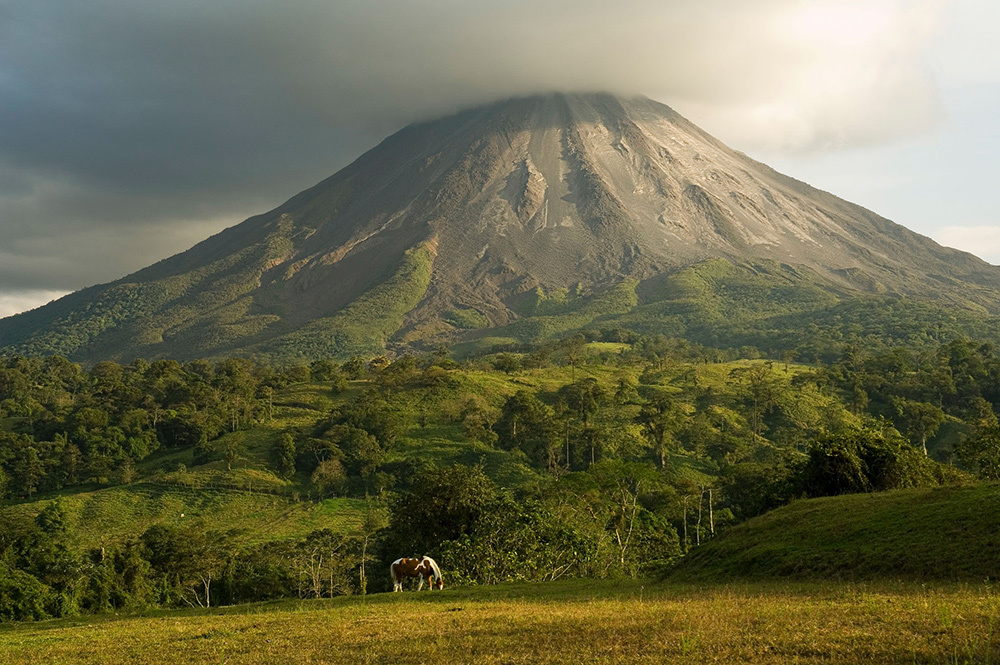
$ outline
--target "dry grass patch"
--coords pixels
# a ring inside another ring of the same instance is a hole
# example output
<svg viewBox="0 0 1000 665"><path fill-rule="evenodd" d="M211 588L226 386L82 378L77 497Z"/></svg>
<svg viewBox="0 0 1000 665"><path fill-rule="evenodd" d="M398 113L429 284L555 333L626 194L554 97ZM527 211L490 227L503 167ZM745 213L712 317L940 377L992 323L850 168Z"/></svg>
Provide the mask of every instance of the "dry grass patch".
<svg viewBox="0 0 1000 665"><path fill-rule="evenodd" d="M708 663L1000 663L1000 638L996 634L1000 597L988 586L865 586L836 584L688 586L570 581L545 585L509 585L418 594L411 593L227 608L212 614L185 612L138 618L107 618L20 625L0 629L0 663L375 663Z"/></svg>

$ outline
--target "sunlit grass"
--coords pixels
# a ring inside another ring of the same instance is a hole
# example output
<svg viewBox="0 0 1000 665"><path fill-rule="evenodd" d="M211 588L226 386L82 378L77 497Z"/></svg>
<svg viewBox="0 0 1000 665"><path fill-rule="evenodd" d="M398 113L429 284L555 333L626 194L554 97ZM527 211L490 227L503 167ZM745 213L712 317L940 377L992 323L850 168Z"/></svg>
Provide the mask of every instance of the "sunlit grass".
<svg viewBox="0 0 1000 665"><path fill-rule="evenodd" d="M970 486L951 486L907 489L800 500L738 525L694 551L683 561L675 575L705 579L786 578L813 579L889 579L978 581L1000 579L1000 484L978 484Z"/></svg>
<svg viewBox="0 0 1000 665"><path fill-rule="evenodd" d="M989 586L847 585L832 583L797 584L664 585L639 582L570 580L560 583L453 589L438 593L383 594L321 601L292 601L195 612L161 612L145 617L90 617L0 628L0 662L5 663L498 663L922 663L937 662L988 663L1000 660L1000 637L996 633L1000 597Z"/></svg>

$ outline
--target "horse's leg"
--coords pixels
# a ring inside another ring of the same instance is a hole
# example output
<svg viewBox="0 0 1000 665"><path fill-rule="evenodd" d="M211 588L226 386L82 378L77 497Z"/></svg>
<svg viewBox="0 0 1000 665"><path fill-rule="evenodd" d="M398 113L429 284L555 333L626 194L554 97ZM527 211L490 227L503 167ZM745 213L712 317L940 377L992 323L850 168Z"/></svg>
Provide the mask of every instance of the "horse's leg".
<svg viewBox="0 0 1000 665"><path fill-rule="evenodd" d="M424 583L424 575L419 573L418 578L419 582L417 592L421 591L423 587Z"/></svg>

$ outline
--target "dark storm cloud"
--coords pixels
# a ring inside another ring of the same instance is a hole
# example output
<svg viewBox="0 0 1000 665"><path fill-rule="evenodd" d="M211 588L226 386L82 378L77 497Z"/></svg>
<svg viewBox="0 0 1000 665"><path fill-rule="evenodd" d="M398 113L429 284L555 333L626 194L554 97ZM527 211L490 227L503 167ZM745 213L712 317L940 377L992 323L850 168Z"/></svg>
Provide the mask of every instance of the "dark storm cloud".
<svg viewBox="0 0 1000 665"><path fill-rule="evenodd" d="M829 15L810 16L796 0L635 0L612 5L600 0L563 1L387 0L381 2L228 0L152 2L132 0L6 0L0 12L0 289L73 289L114 278L184 248L208 234L276 204L336 170L387 133L408 122L500 97L555 89L641 92L700 114L696 118L728 139L752 135L760 144L798 148L865 143L928 126L935 112L933 86L911 57L934 22L934 4L877 0L870 2L816 2L812 7L834 7ZM869 36L854 23L888 21Z"/></svg>

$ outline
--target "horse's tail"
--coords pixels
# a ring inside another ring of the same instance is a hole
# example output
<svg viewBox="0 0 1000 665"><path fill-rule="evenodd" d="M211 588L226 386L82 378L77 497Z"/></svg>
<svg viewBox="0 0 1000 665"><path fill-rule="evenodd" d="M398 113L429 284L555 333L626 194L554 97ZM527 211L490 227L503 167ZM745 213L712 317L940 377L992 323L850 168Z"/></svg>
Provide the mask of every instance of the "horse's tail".
<svg viewBox="0 0 1000 665"><path fill-rule="evenodd" d="M396 574L396 566L401 562L401 558L396 560L390 566L389 573L390 571L390 577L393 583L396 584L398 580Z"/></svg>

